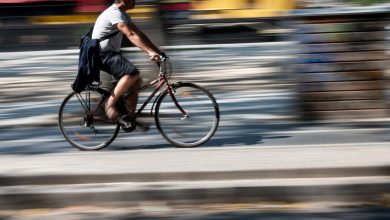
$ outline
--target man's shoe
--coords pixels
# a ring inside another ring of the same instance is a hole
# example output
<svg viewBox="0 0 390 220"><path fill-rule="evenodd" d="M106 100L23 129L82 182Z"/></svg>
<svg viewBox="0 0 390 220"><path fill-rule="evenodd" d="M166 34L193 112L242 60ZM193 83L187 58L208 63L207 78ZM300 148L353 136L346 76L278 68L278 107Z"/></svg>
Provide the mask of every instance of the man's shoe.
<svg viewBox="0 0 390 220"><path fill-rule="evenodd" d="M117 117L119 118L117 120L121 127L123 131L128 132L132 132L136 127L136 125L134 121L130 116L125 115L121 117Z"/></svg>

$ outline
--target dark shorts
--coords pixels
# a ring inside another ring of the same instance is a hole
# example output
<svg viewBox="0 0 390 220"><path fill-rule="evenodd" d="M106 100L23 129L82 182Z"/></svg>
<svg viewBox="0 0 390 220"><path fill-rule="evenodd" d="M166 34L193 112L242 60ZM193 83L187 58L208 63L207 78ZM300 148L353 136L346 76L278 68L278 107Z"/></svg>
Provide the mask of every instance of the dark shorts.
<svg viewBox="0 0 390 220"><path fill-rule="evenodd" d="M113 52L109 51L111 52L100 52L101 62L101 70L102 70L114 76L119 79L120 78L125 75L135 75L139 74L139 72L137 68L127 59L120 54L122 53L117 52Z"/></svg>

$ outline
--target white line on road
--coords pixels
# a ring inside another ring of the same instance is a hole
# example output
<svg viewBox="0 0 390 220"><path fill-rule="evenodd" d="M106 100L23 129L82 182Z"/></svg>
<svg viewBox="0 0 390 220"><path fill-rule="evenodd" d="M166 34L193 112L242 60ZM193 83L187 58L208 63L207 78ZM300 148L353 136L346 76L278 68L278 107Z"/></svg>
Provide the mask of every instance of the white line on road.
<svg viewBox="0 0 390 220"><path fill-rule="evenodd" d="M266 132L266 134L299 134L318 133L329 133L348 132L377 132L390 131L390 129L388 128L362 128L344 129L340 129L334 128L336 129L322 129L314 130L312 129L308 130L304 130L286 131Z"/></svg>

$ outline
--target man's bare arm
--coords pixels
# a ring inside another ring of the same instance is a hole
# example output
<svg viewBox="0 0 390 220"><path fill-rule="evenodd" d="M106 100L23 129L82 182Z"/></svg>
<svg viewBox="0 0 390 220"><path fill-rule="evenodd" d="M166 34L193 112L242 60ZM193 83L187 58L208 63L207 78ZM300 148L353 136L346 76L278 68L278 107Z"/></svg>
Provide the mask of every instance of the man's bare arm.
<svg viewBox="0 0 390 220"><path fill-rule="evenodd" d="M136 25L132 24L127 24L122 22L117 24L117 26L118 30L122 32L133 44L143 50L149 55L151 60L158 60L158 56L162 53L161 52L151 41Z"/></svg>

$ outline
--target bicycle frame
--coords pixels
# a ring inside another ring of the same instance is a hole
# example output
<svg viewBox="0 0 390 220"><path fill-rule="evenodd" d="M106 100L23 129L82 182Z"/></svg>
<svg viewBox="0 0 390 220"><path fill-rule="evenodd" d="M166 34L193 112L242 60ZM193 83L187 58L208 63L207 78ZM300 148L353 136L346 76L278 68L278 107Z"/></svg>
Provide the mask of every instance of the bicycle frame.
<svg viewBox="0 0 390 220"><path fill-rule="evenodd" d="M158 78L138 89L122 97L126 99L131 96L139 93L157 84L156 88L154 90L148 97L142 105L136 112L134 119L138 117L145 108L155 96L161 89L165 85L167 91L175 105L181 112L184 116L183 119L188 118L188 115L185 110L181 107L176 98L174 94L174 88L170 85L166 76L166 65L164 60L162 65L159 65L160 69L159 73ZM99 107L101 107L104 102L106 98L101 99L95 109L91 110L90 107L90 95L88 92L85 99L79 94L76 95L88 116L91 115L95 115ZM88 89L96 89L99 93L104 94L108 97L110 93L115 87L115 85L108 93L106 90L99 88L100 84L98 85L93 85ZM165 90L160 92L159 96L156 98L155 103L161 95ZM153 104L151 112L154 108L154 104ZM88 117L87 120L88 122ZM96 117L95 120L96 122Z"/></svg>
<svg viewBox="0 0 390 220"><path fill-rule="evenodd" d="M135 117L139 116L144 109L150 102L152 99L161 88L165 85L167 91L171 97L176 107L181 111L185 118L189 116L188 115L185 111L179 104L174 94L174 89L169 83L165 73L161 71L160 72L158 78L154 80L146 85L133 92L130 93L123 97L127 98L132 95L137 94L157 84L156 88L154 90L145 101L142 105L137 111L134 117ZM153 109L154 105L153 105L152 110L153 112ZM163 92L159 93L162 94L162 93ZM156 100L157 101L158 97Z"/></svg>
<svg viewBox="0 0 390 220"><path fill-rule="evenodd" d="M104 111L106 102L110 95L117 85L117 80L111 82L113 88L107 90L101 87L101 83L93 83L87 86L86 90L81 93L72 92L65 98L61 105L59 113L59 124L62 133L67 141L76 148L83 150L99 150L111 144L118 134L121 128L124 132L131 132L139 127L143 130L142 124L138 124L136 118L140 116L148 104L154 100L150 114L154 116L157 129L167 141L177 147L196 147L208 141L214 134L218 126L219 120L219 110L217 102L210 92L200 86L190 82L181 82L169 83L170 66L166 62L167 57L161 57L160 70L156 78L139 88L120 97L117 107L118 111L123 114L127 114L118 119L118 121L109 119ZM135 98L131 96L137 95L153 86L152 92L142 98L146 100L142 103L131 103L140 106L136 111L134 116L130 114L127 104L127 100ZM199 130L194 137L191 136L196 128ZM190 119L189 112L195 112L192 116L194 120ZM77 103L81 103L80 107Z"/></svg>

